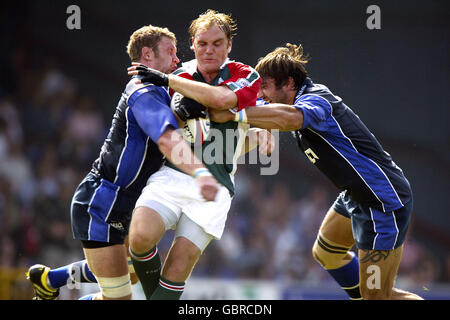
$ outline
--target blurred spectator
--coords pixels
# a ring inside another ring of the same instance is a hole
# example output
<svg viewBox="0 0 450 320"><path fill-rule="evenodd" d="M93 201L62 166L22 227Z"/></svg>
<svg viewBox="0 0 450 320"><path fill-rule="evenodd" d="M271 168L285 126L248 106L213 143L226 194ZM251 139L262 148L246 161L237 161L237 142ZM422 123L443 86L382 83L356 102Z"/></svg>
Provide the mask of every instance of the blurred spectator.
<svg viewBox="0 0 450 320"><path fill-rule="evenodd" d="M448 253L445 258L443 274L443 281L447 283L450 283L450 253Z"/></svg>
<svg viewBox="0 0 450 320"><path fill-rule="evenodd" d="M79 99L77 104L67 123L69 138L76 143L97 143L104 140L103 134L104 128L103 119L99 110L96 106L92 98L83 95Z"/></svg>
<svg viewBox="0 0 450 320"><path fill-rule="evenodd" d="M0 175L4 176L9 182L11 186L13 194L17 196L19 200L28 203L33 195L33 185L34 179L30 162L25 158L22 145L20 144L11 144L8 149L10 150L0 163Z"/></svg>
<svg viewBox="0 0 450 320"><path fill-rule="evenodd" d="M413 236L409 235L404 245L403 256L399 269L398 281L406 286L421 287L428 287L437 281L440 271L440 266L439 262L423 244L416 240Z"/></svg>

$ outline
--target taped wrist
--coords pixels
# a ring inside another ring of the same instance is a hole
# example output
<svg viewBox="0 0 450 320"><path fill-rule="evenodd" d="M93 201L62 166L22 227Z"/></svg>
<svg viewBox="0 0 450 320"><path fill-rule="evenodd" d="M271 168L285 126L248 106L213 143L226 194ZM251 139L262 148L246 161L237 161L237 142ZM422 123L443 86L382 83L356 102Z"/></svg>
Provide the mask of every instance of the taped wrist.
<svg viewBox="0 0 450 320"><path fill-rule="evenodd" d="M207 168L197 168L192 175L194 178L195 179L196 179L203 176L213 176Z"/></svg>
<svg viewBox="0 0 450 320"><path fill-rule="evenodd" d="M247 115L245 109L243 109L238 112L236 112L234 121L236 122L243 123L248 123Z"/></svg>
<svg viewBox="0 0 450 320"><path fill-rule="evenodd" d="M132 290L130 278L130 274L128 272L126 275L119 277L97 277L97 281L100 288L103 296L109 298L121 298L132 294Z"/></svg>

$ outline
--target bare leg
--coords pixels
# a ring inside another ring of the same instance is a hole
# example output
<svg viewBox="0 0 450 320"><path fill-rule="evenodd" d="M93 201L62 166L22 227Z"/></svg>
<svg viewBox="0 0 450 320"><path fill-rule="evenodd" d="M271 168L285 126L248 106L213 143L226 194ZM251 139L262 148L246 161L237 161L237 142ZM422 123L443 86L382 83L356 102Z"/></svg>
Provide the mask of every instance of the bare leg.
<svg viewBox="0 0 450 320"><path fill-rule="evenodd" d="M403 248L403 245L393 250L359 250L360 274L360 288L363 299L373 300L394 299L421 299L419 296L405 291L393 288L394 282L401 260Z"/></svg>
<svg viewBox="0 0 450 320"><path fill-rule="evenodd" d="M354 244L351 221L350 219L339 214L331 207L322 223L316 240L312 250L313 256L321 265L336 281L347 294L349 298L359 300L361 296L359 288L359 272L358 259L352 251L350 251Z"/></svg>
<svg viewBox="0 0 450 320"><path fill-rule="evenodd" d="M177 237L174 242L169 252L163 267L162 274L166 279L177 282L183 282L187 280L199 258L201 254L201 252L199 248L189 240L183 237Z"/></svg>
<svg viewBox="0 0 450 320"><path fill-rule="evenodd" d="M90 269L96 277L109 278L113 278L125 276L129 273L127 260L126 249L125 245L115 245L101 248L87 249L83 249ZM104 300L126 300L131 299L131 293L124 296L113 298L102 295L95 298L100 298Z"/></svg>

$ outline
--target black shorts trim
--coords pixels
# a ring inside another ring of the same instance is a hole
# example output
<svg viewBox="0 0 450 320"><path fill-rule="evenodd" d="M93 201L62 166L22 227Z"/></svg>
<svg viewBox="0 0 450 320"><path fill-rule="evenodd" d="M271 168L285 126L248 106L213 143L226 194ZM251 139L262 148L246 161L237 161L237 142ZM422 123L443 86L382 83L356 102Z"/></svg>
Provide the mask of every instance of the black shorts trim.
<svg viewBox="0 0 450 320"><path fill-rule="evenodd" d="M122 244L120 243L116 243L104 242L88 240L81 240L81 241L83 248L87 249L91 249L102 248L112 246L118 244Z"/></svg>

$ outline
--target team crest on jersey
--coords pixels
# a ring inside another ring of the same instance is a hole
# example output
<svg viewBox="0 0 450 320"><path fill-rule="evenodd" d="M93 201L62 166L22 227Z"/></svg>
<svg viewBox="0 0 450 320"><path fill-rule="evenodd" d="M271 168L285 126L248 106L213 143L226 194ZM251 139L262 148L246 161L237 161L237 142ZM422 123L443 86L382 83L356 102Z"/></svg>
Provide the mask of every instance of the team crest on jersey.
<svg viewBox="0 0 450 320"><path fill-rule="evenodd" d="M240 88L242 88L250 86L250 84L248 80L243 78L240 79L234 83L234 84Z"/></svg>

